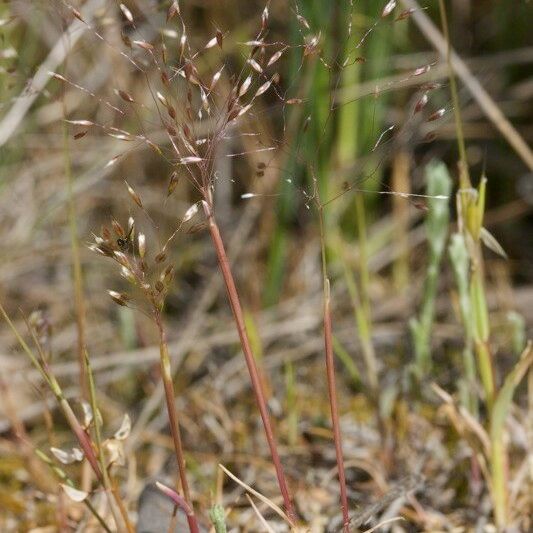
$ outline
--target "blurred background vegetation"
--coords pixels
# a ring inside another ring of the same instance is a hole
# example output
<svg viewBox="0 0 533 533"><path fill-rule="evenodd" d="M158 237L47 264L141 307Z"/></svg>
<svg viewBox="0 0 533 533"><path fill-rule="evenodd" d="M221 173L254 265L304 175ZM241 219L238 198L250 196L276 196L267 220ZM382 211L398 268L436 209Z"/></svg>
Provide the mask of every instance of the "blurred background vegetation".
<svg viewBox="0 0 533 533"><path fill-rule="evenodd" d="M332 286L335 353L350 502L359 515L374 507L367 526L400 515L406 520L386 527L401 531L479 530L494 522L490 452L483 460L483 431L490 437L495 422L471 352L475 337L463 312L457 261L448 255L449 235L461 233L455 197L459 182L457 132L446 59L427 40L415 15L424 15L442 31L440 3L432 0L405 14L412 2L399 2L392 13L383 17L384 1L270 1L267 39L284 52L274 66L280 81L257 101L254 109L217 148L215 203L245 308L248 331L258 359L299 513L314 531L340 527L323 357L319 227L313 191L324 205L328 265ZM165 47L174 62L183 30L175 20L165 21L170 2L150 0L72 2L15 0L0 2L0 302L23 335L29 338L23 317L39 318L52 369L69 399L80 398L78 357L83 344L89 352L107 437L113 434L127 412L134 427L124 445L125 464L114 473L132 513L147 480L173 474L172 449L159 391L157 334L149 320L131 308L114 305L106 290L124 290L125 283L110 263L86 248L112 216L125 226L132 215L150 244L170 235L198 195L184 177L168 196L172 165L157 152L169 147L154 106L160 73L147 49L127 45L136 38ZM263 531L238 485L222 479L219 462L274 501L277 492L216 261L206 231L193 226L179 234L170 252L176 271L165 314L194 499L204 513L216 501L230 511L227 525L245 531ZM484 250L483 289L489 311L490 347L497 390L515 368L533 326L532 170L480 107L478 96L456 79L469 174L475 188L487 176L484 225L492 237ZM37 374L31 370L9 328L0 326L0 383L5 401L0 408L0 530L68 531L87 519L81 506L66 500L49 471L32 466L35 448L72 447L74 441ZM451 44L527 146L533 138L532 5L529 1L446 0ZM225 37L222 49L209 49L198 60L200 75L209 80L222 61L221 90L227 91L244 68L248 45L260 29L264 2L190 0L180 3L191 47L201 50L219 28ZM531 526L527 453L531 451L531 424L526 417L533 393L531 370L528 386L519 383L514 403L504 411L508 460L506 524L522 532ZM415 321L426 321L430 366L419 364ZM118 139L96 123L143 135L154 144ZM124 179L139 193L146 211L139 210L128 195ZM82 466L67 467L77 486L88 481ZM425 194L446 194L450 200L427 199ZM138 105L130 105L118 91L132 95ZM139 73L128 57L147 67ZM79 253L81 271L72 268Z"/></svg>

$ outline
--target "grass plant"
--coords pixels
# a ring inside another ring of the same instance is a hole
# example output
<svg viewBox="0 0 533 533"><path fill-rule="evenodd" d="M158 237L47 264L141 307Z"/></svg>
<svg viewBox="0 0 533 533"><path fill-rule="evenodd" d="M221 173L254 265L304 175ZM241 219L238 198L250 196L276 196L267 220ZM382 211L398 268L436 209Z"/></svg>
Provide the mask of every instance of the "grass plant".
<svg viewBox="0 0 533 533"><path fill-rule="evenodd" d="M137 498L152 478L174 511L167 519L194 533L210 523L217 533L243 528L262 531L449 530L530 530L526 437L532 385L533 352L529 338L528 290L532 280L521 235L529 235L529 195L520 175L531 169L531 151L527 145L527 49L515 39L527 30L524 16L510 29L498 24L504 6L439 2L425 7L413 0L321 2L207 3L90 0L76 3L21 0L0 5L0 199L0 311L6 330L0 330L0 389L5 400L0 413L0 530L83 530L132 532L146 502ZM516 48L496 52L479 36L486 27ZM482 69L498 70L498 84ZM111 435L108 429L120 418L120 428ZM425 37L441 57L426 49ZM417 380L406 378L414 366Z"/></svg>

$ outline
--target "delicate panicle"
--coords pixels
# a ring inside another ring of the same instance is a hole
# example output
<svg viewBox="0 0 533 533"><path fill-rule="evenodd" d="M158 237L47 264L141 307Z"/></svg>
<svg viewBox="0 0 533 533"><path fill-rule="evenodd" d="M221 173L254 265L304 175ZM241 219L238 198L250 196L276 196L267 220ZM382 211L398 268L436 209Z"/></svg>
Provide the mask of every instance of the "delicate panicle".
<svg viewBox="0 0 533 533"><path fill-rule="evenodd" d="M113 230L115 231L116 235L120 237L124 237L125 236L125 232L123 228L120 224L116 219L112 219L111 223L112 223Z"/></svg>
<svg viewBox="0 0 533 533"><path fill-rule="evenodd" d="M117 93L125 102L129 102L131 103L135 101L131 95L132 94L127 93L127 92L120 89L117 89Z"/></svg>
<svg viewBox="0 0 533 533"><path fill-rule="evenodd" d="M133 16L130 10L122 3L119 6L126 19L131 23L135 22L134 21Z"/></svg>
<svg viewBox="0 0 533 533"><path fill-rule="evenodd" d="M117 161L120 157L120 155L116 155L118 156L115 156L107 162L104 168L107 168L113 166Z"/></svg>
<svg viewBox="0 0 533 533"><path fill-rule="evenodd" d="M184 223L190 220L197 214L198 210L198 203L195 203L187 210L182 220L183 224Z"/></svg>
<svg viewBox="0 0 533 533"><path fill-rule="evenodd" d="M166 261L167 257L166 253L164 251L160 251L154 258L154 261L157 263L162 263Z"/></svg>
<svg viewBox="0 0 533 533"><path fill-rule="evenodd" d="M146 250L146 238L144 234L143 233L139 233L138 238L138 246L139 256L142 260L145 256Z"/></svg>
<svg viewBox="0 0 533 533"><path fill-rule="evenodd" d="M219 80L224 69L224 65L222 65L222 67L214 74L209 87L209 91L212 91Z"/></svg>
<svg viewBox="0 0 533 533"><path fill-rule="evenodd" d="M122 265L129 269L130 265L129 261L127 257L123 252L117 250L113 252L113 254L114 258Z"/></svg>
<svg viewBox="0 0 533 533"><path fill-rule="evenodd" d="M70 124L85 126L93 126L94 124L94 122L88 120L80 119L78 120L66 120L64 121Z"/></svg>
<svg viewBox="0 0 533 533"><path fill-rule="evenodd" d="M382 11L381 16L383 18L387 17L395 8L397 3L396 0L390 0L384 7Z"/></svg>
<svg viewBox="0 0 533 533"><path fill-rule="evenodd" d="M397 21L404 20L410 17L416 10L415 8L408 8L410 9L403 10L398 16L395 20Z"/></svg>
<svg viewBox="0 0 533 533"><path fill-rule="evenodd" d="M427 119L428 122L434 121L440 119L445 113L445 108L440 108L429 116Z"/></svg>
<svg viewBox="0 0 533 533"><path fill-rule="evenodd" d="M129 185L127 181L125 181L127 188L129 194L133 201L141 208L143 208L143 205L140 197L134 189Z"/></svg>
<svg viewBox="0 0 533 533"><path fill-rule="evenodd" d="M175 15L180 13L179 5L177 0L172 0L167 12L167 16L166 19L168 23Z"/></svg>
<svg viewBox="0 0 533 533"><path fill-rule="evenodd" d="M150 52L154 50L154 45L143 40L134 40L133 43L134 44L143 49Z"/></svg>
<svg viewBox="0 0 533 533"><path fill-rule="evenodd" d="M214 47L218 44L218 40L216 36L214 37L208 41L204 48L207 49L213 48Z"/></svg>
<svg viewBox="0 0 533 533"><path fill-rule="evenodd" d="M97 253L101 255L106 256L107 255L103 249L95 244L90 244L88 247L90 251Z"/></svg>
<svg viewBox="0 0 533 533"><path fill-rule="evenodd" d="M252 107L253 104L249 103L251 104L249 104L245 106L241 109L240 110L235 118L239 117L243 115L249 111Z"/></svg>
<svg viewBox="0 0 533 533"><path fill-rule="evenodd" d="M175 171L171 174L167 188L167 198L172 194L176 187L179 181L178 173Z"/></svg>
<svg viewBox="0 0 533 533"><path fill-rule="evenodd" d="M412 72L412 76L415 77L419 76L426 73L431 69L431 65L428 64L417 68Z"/></svg>
<svg viewBox="0 0 533 533"><path fill-rule="evenodd" d="M129 282L135 284L136 281L135 276L132 271L128 268L124 266L121 266L121 276Z"/></svg>
<svg viewBox="0 0 533 533"><path fill-rule="evenodd" d="M296 15L298 21L305 29L310 30L310 26L306 18L299 14Z"/></svg>
<svg viewBox="0 0 533 533"><path fill-rule="evenodd" d="M156 96L161 103L166 107L169 105L166 98L161 92L157 91L156 94Z"/></svg>
<svg viewBox="0 0 533 533"><path fill-rule="evenodd" d="M69 6L69 8L72 13L77 19L86 24L86 22L83 18L80 12L72 6Z"/></svg>
<svg viewBox="0 0 533 533"><path fill-rule="evenodd" d="M121 306L127 306L127 305L129 298L126 294L122 293L112 290L108 290L108 293L114 302Z"/></svg>
<svg viewBox="0 0 533 533"><path fill-rule="evenodd" d="M256 60L252 58L251 58L247 60L247 62L254 70L260 74L264 73L262 68Z"/></svg>
<svg viewBox="0 0 533 533"><path fill-rule="evenodd" d="M180 58L183 57L184 52L187 41L187 34L184 32L181 37L180 40Z"/></svg>
<svg viewBox="0 0 533 533"><path fill-rule="evenodd" d="M219 47L220 48L222 49L223 43L223 36L222 32L218 29L216 31L216 40Z"/></svg>
<svg viewBox="0 0 533 533"><path fill-rule="evenodd" d="M313 56L319 54L319 45L321 36L320 33L318 35L314 35L306 36L305 43L304 52L304 56Z"/></svg>
<svg viewBox="0 0 533 533"><path fill-rule="evenodd" d="M258 88L257 92L255 94L254 98L258 97L266 92L269 88L272 83L271 79Z"/></svg>
<svg viewBox="0 0 533 533"><path fill-rule="evenodd" d="M428 97L427 93L424 93L415 105L414 112L414 113L418 113L419 112L425 107L428 102Z"/></svg>
<svg viewBox="0 0 533 533"><path fill-rule="evenodd" d="M250 86L252 81L252 77L248 76L243 82L239 88L238 94L239 98L245 95L248 90Z"/></svg>
<svg viewBox="0 0 533 533"><path fill-rule="evenodd" d="M378 138L373 148L372 147L372 151L375 151L377 147L381 144L383 139L387 133L391 132L395 127L395 125L392 125L383 131Z"/></svg>
<svg viewBox="0 0 533 533"><path fill-rule="evenodd" d="M199 163L203 161L204 161L204 159L200 157L196 156L191 156L189 157L185 157L180 159L180 164L185 165Z"/></svg>
<svg viewBox="0 0 533 533"><path fill-rule="evenodd" d="M279 60L282 55L286 50L288 48L283 48L272 55L269 60L267 64L267 66L271 66L272 65Z"/></svg>
<svg viewBox="0 0 533 533"><path fill-rule="evenodd" d="M269 10L268 5L266 5L262 13L261 20L262 31L264 31L266 28L268 22L269 14Z"/></svg>
<svg viewBox="0 0 533 533"><path fill-rule="evenodd" d="M94 419L94 415L92 407L88 401L82 400L80 404L82 408L83 416L82 426L86 431L90 428L92 424Z"/></svg>

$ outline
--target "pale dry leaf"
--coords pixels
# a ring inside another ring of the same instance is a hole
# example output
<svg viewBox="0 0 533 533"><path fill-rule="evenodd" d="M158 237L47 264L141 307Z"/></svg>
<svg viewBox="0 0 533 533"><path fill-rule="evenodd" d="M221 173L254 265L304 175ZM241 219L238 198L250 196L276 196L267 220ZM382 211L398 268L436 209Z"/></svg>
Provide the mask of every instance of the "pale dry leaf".
<svg viewBox="0 0 533 533"><path fill-rule="evenodd" d="M131 420L128 414L125 414L122 421L120 428L114 433L114 438L120 440L125 440L129 436L131 429ZM145 242L145 238L144 234L139 234L138 238L139 244L139 253L141 253L141 247L144 247L143 243Z"/></svg>
<svg viewBox="0 0 533 533"><path fill-rule="evenodd" d="M55 447L50 448L51 453L55 456L58 461L66 465L82 461L84 457L83 453L80 449L76 448L72 448L69 452Z"/></svg>
<svg viewBox="0 0 533 533"><path fill-rule="evenodd" d="M85 491L80 490L65 484L61 484L61 486L67 496L73 501L79 503L84 501L88 497L89 493Z"/></svg>

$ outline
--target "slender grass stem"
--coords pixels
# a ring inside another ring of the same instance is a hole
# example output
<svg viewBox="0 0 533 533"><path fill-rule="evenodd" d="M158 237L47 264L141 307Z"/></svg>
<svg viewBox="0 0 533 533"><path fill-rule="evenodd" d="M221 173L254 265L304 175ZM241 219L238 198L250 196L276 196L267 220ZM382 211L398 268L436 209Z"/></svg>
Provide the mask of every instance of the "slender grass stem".
<svg viewBox="0 0 533 533"><path fill-rule="evenodd" d="M172 376L171 366L166 337L160 314L156 311L155 320L158 328L160 339L160 359L161 375L163 383L171 433L178 465L179 475L185 501L192 510L192 514L186 513L189 529L191 533L199 533L199 526L194 512L186 474L186 465L182 442L177 410L175 403L175 394Z"/></svg>
<svg viewBox="0 0 533 533"><path fill-rule="evenodd" d="M64 170L67 178L68 210L68 218L72 259L72 265L74 292L74 300L77 330L77 343L80 389L82 397L88 398L88 378L86 372L85 360L86 342L86 310L84 293L83 288L83 280L76 219L76 209L74 200L73 185L73 178L69 147L67 123L65 122L63 126L64 158Z"/></svg>
<svg viewBox="0 0 533 533"><path fill-rule="evenodd" d="M331 308L330 283L327 273L327 267L325 233L324 227L323 206L318 206L319 217L322 265L324 300L323 309L325 356L329 399L338 472L340 491L341 507L343 519L343 532L349 533L350 528L349 526L350 522L345 473L339 415L338 408L336 383L334 363L333 336L332 331Z"/></svg>
<svg viewBox="0 0 533 533"><path fill-rule="evenodd" d="M284 501L285 509L289 518L295 520L296 516L290 496L286 479L277 448L264 393L260 374L252 350L246 329L244 315L225 248L223 240L210 203L205 200L201 202L208 222L208 226L228 295L228 299L231 307L250 377L254 394L263 424L266 437L276 472L279 487Z"/></svg>

